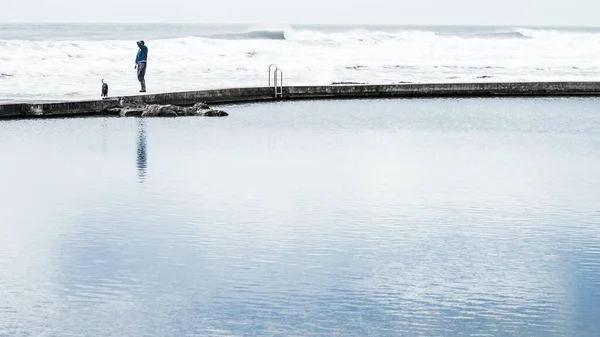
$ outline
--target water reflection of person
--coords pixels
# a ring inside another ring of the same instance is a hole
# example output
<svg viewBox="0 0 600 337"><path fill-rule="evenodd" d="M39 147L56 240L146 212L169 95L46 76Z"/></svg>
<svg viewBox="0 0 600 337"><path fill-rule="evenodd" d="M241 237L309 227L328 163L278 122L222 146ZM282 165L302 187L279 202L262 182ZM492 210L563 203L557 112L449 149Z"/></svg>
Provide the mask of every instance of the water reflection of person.
<svg viewBox="0 0 600 337"><path fill-rule="evenodd" d="M137 149L137 168L138 178L140 182L144 182L146 176L147 170L147 152L146 133L144 119L139 117L138 122L138 126Z"/></svg>

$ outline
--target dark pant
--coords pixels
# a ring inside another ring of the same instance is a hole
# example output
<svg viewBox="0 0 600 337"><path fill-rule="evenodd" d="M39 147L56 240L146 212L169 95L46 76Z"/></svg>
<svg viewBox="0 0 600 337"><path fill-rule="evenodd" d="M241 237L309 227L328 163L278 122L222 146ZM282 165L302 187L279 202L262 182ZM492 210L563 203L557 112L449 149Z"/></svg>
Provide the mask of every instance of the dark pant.
<svg viewBox="0 0 600 337"><path fill-rule="evenodd" d="M143 82L145 77L147 65L147 62L139 62L137 65L137 75L138 81Z"/></svg>

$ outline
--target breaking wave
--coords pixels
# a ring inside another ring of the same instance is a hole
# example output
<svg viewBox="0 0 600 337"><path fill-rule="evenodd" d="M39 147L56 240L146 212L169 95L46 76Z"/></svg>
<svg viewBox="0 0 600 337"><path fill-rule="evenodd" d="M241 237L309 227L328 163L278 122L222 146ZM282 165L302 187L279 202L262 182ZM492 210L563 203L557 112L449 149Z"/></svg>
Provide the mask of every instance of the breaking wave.
<svg viewBox="0 0 600 337"><path fill-rule="evenodd" d="M530 39L531 37L524 34L524 33L516 31L511 32L496 32L474 33L438 33L435 35L442 36L450 36L466 38L494 39Z"/></svg>
<svg viewBox="0 0 600 337"><path fill-rule="evenodd" d="M285 72L285 85L296 85L359 82L380 83L459 81L559 81L600 80L600 67L596 58L600 51L600 29L579 30L539 29L512 27L496 28L376 27L265 26L217 27L212 30L203 26L167 26L150 30L143 35L150 47L150 63L148 77L154 92L179 91L236 86L263 86L268 84L267 71L269 65L274 63ZM130 26L106 27L101 39L90 38L76 29L55 33L53 28L41 26L25 34L14 28L5 35L0 25L0 99L37 97L41 99L92 98L98 96L100 79L105 78L111 87L111 94L122 95L137 92L137 82L133 63L137 47L128 34ZM98 26L89 26L86 31L93 31Z"/></svg>
<svg viewBox="0 0 600 337"><path fill-rule="evenodd" d="M206 36L207 38L229 40L284 40L286 39L284 30L273 30L275 31L267 30L255 30L253 31L245 32L241 33L225 34L221 34Z"/></svg>
<svg viewBox="0 0 600 337"><path fill-rule="evenodd" d="M301 29L294 29L290 28L285 30L254 30L245 32L237 33L218 34L201 36L205 38L224 40L286 40L297 38L304 40L333 40L340 39L344 40L351 39L358 41L365 41L371 38L380 40L383 39L400 39L421 38L424 36L453 37L491 39L528 39L533 38L519 31L499 32L482 32L448 33L436 33L424 30L397 32L375 31L366 32L362 31L351 31L331 33Z"/></svg>
<svg viewBox="0 0 600 337"><path fill-rule="evenodd" d="M454 33L437 33L430 31L423 30L396 32L374 31L367 32L361 31L350 31L334 33L330 33L301 29L290 29L286 30L256 30L240 33L222 34L203 36L210 39L233 40L293 40L297 39L306 40L325 40L334 41L338 40L342 41L353 40L361 42L372 40L380 40L384 39L393 40L404 40L414 38L423 38L428 36L447 37L475 38L480 39L531 39L532 37L522 32L517 31L501 32L476 32Z"/></svg>

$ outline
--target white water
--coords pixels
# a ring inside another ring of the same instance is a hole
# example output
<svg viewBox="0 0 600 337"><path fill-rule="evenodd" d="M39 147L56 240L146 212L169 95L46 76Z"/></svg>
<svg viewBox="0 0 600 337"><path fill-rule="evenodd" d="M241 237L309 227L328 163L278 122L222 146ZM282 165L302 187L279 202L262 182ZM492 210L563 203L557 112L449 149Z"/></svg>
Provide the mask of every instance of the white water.
<svg viewBox="0 0 600 337"><path fill-rule="evenodd" d="M600 80L600 32L592 30L527 29L463 30L458 35L450 31L411 28L381 29L352 28L332 30L289 27L281 31L211 37L207 34L193 36L189 28L163 34L160 26L147 33L158 37L146 39L149 50L147 81L150 92L174 91L236 86L264 86L267 82L267 67L273 62L284 70L286 85L327 84L334 82L358 82L381 83L414 82ZM30 28L27 34L17 35L15 27L4 27L14 33L0 35L0 100L93 98L99 96L101 78L109 82L111 95L135 94L138 88L133 61L137 50L135 39L127 37L127 27L109 28L101 38L91 39L76 29L59 37L44 26Z"/></svg>

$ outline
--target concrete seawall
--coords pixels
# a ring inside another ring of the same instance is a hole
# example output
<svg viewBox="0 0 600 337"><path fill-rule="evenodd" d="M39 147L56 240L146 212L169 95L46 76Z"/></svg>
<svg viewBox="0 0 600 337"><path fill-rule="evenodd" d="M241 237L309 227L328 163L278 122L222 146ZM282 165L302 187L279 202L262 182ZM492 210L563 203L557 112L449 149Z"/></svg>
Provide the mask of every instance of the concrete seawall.
<svg viewBox="0 0 600 337"><path fill-rule="evenodd" d="M416 98L439 97L482 97L505 96L600 96L600 82L523 82L521 83L463 83L368 85L293 86L283 87L283 96L277 100L313 99L360 98L388 98L397 97ZM238 103L245 102L274 100L274 88L264 87L252 87L248 88L235 88L182 92L153 94L112 98L104 100L91 100L85 101L16 103L0 104L0 118L18 118L64 116L93 115L108 114L107 110L120 106L120 99L124 98L138 103L155 104L191 105L198 102L205 102L211 104Z"/></svg>

